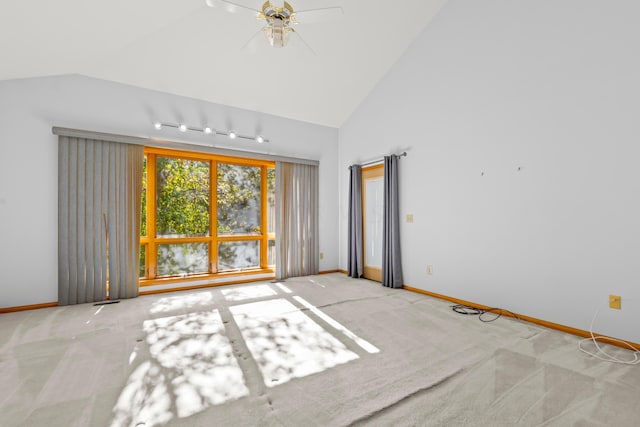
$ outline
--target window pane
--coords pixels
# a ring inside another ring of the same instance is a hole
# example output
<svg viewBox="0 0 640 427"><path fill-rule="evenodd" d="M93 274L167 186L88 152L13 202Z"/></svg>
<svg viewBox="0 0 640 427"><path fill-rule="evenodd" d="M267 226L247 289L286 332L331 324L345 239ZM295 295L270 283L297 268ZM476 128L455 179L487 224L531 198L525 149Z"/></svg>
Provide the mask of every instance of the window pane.
<svg viewBox="0 0 640 427"><path fill-rule="evenodd" d="M275 244L275 240L269 240L268 243L268 265L272 266L276 264L276 255Z"/></svg>
<svg viewBox="0 0 640 427"><path fill-rule="evenodd" d="M141 202L141 236L147 236L147 208L146 204L147 198L147 156L144 156L143 165L142 191Z"/></svg>
<svg viewBox="0 0 640 427"><path fill-rule="evenodd" d="M210 169L208 161L198 161L161 157L157 157L157 165L156 169L157 179L157 213L156 217L157 237L164 237L208 236L210 220L209 216L210 198Z"/></svg>
<svg viewBox="0 0 640 427"><path fill-rule="evenodd" d="M268 233L275 233L275 202L276 204L275 196L275 168L267 168L267 186L268 190L267 199L267 211Z"/></svg>
<svg viewBox="0 0 640 427"><path fill-rule="evenodd" d="M208 249L208 243L186 243L182 244L164 244L158 245L157 276L174 276L176 275L185 276L189 274L204 273L208 273L208 262L209 258Z"/></svg>
<svg viewBox="0 0 640 427"><path fill-rule="evenodd" d="M383 215L384 213L384 182L383 178L367 179L365 186L366 198L366 203L363 207L365 211L366 224L364 224L365 230L365 260L364 264L367 266L382 268Z"/></svg>
<svg viewBox="0 0 640 427"><path fill-rule="evenodd" d="M259 267L260 259L260 241L242 241L240 242L220 242L218 248L218 271L245 269Z"/></svg>
<svg viewBox="0 0 640 427"><path fill-rule="evenodd" d="M139 277L142 278L146 277L146 245L141 245L140 248L139 269Z"/></svg>
<svg viewBox="0 0 640 427"><path fill-rule="evenodd" d="M260 234L260 196L261 168L252 166L241 166L224 163L219 163L217 174L217 195L218 199L217 214L218 223L217 228L218 235L247 234Z"/></svg>

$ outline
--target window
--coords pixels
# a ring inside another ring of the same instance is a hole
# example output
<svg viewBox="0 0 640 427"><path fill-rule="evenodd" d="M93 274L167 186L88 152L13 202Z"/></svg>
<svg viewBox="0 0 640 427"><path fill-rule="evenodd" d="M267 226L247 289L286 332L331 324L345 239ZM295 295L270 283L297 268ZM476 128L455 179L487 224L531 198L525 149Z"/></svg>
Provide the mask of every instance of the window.
<svg viewBox="0 0 640 427"><path fill-rule="evenodd" d="M259 271L272 268L275 264L275 162L234 158L205 154L150 148L146 148L143 177L140 267L140 278L148 280L198 276L234 272Z"/></svg>

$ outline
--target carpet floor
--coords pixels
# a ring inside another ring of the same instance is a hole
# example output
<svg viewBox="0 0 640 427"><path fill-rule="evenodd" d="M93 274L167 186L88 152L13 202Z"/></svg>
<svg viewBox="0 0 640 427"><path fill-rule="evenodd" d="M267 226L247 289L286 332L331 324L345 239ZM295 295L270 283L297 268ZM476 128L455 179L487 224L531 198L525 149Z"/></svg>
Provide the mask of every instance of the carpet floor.
<svg viewBox="0 0 640 427"><path fill-rule="evenodd" d="M384 288L372 281L351 279L338 273L290 279L282 283L265 282L145 296L101 306L84 304L0 315L0 426L16 426L456 426L636 426L640 421L640 367L607 363L578 351L579 338L505 317L489 323L453 312L449 303L412 292ZM630 351L606 345L607 350L621 358L630 358Z"/></svg>

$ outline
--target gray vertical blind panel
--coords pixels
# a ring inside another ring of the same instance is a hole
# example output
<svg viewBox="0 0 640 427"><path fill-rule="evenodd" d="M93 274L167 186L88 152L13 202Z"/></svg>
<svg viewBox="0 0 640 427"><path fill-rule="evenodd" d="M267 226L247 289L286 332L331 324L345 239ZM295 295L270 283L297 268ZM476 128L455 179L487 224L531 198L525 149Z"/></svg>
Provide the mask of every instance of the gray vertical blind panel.
<svg viewBox="0 0 640 427"><path fill-rule="evenodd" d="M107 223L108 219L106 209L109 204L109 182L105 177L109 177L109 144L100 144L101 151L100 160L100 210L96 211L100 214L100 257L95 261L99 263L102 270L100 276L102 280L102 283L106 285L108 278L107 249ZM105 297L106 295L106 288L105 290Z"/></svg>
<svg viewBox="0 0 640 427"><path fill-rule="evenodd" d="M68 287L70 280L70 268L68 242L69 238L69 173L69 160L68 145L63 144L61 140L58 150L58 169L59 173L58 180L58 262L59 266L58 271L58 299L61 303L68 300Z"/></svg>
<svg viewBox="0 0 640 427"><path fill-rule="evenodd" d="M86 213L86 197L85 186L86 178L85 171L87 161L86 154L86 144L76 143L77 155L76 171L77 177L76 184L77 216L76 214L77 248L77 296L77 300L82 302L87 301L87 288L92 291L91 287L80 286L86 282L86 273L88 261L86 257L87 255L85 248L90 242L87 234Z"/></svg>
<svg viewBox="0 0 640 427"><path fill-rule="evenodd" d="M84 164L84 169L85 175L82 184L85 201L84 217L85 231L87 234L86 245L84 251L86 260L93 260L93 218L92 214L93 200L93 192L94 144L85 144L85 158L87 159ZM85 280L90 283L94 283L94 262L87 262L85 269ZM86 299L93 300L94 292L93 287L86 289Z"/></svg>
<svg viewBox="0 0 640 427"><path fill-rule="evenodd" d="M102 263L101 256L104 246L104 237L102 221L102 186L101 184L102 144L90 144L91 156L93 160L88 167L88 175L87 190L91 195L91 201L87 205L87 215L91 224L91 250L88 254L87 259L92 261L88 265L88 280L92 285L91 294L91 300L96 301L104 299L103 288L102 283L106 283L106 278L104 274L104 267Z"/></svg>
<svg viewBox="0 0 640 427"><path fill-rule="evenodd" d="M70 153L69 166L69 188L68 186L70 204L69 209L69 231L68 235L69 259L70 263L69 270L70 271L68 297L70 303L77 303L78 285L78 276L79 264L83 261L78 259L78 239L85 236L78 236L78 229L77 218L78 214L77 195L78 163L77 154L77 143L74 139L69 142Z"/></svg>
<svg viewBox="0 0 640 427"><path fill-rule="evenodd" d="M108 170L107 174L108 190L108 203L105 207L107 215L107 245L108 249L107 254L107 258L109 285L109 296L114 299L118 299L117 284L119 283L118 270L117 243L118 245L117 226L117 214L118 196L117 198L116 175L117 171L116 154L114 147L109 146L108 155Z"/></svg>

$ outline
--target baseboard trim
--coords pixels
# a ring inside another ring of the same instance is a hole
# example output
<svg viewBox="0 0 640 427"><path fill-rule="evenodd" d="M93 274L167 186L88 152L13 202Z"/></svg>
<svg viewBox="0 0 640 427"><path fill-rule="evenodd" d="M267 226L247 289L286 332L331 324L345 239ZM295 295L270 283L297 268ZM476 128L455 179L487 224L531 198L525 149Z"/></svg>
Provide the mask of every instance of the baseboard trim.
<svg viewBox="0 0 640 427"><path fill-rule="evenodd" d="M346 275L348 275L348 271L347 270L343 270L339 269L338 271L337 269L337 272L342 273Z"/></svg>
<svg viewBox="0 0 640 427"><path fill-rule="evenodd" d="M504 311L502 315L508 317L516 317L521 320L566 333L586 338L591 338L590 331L583 330L521 314ZM224 282L174 288L170 288L139 292L139 295L144 295L198 289L228 285L248 283L260 281L265 281L264 277L257 279L248 279L237 281ZM413 292L459 304L481 309L486 310L492 307L428 291L421 289L403 285L403 289ZM45 308L57 307L59 302L50 302L46 303L0 308L0 314L31 310ZM616 341L617 338L602 335L595 333L602 341L622 348L629 349L626 345ZM348 274L343 270L329 270L320 272L319 274L341 273ZM640 349L640 344L622 340L635 347Z"/></svg>
<svg viewBox="0 0 640 427"><path fill-rule="evenodd" d="M49 302L47 303L35 304L29 305L10 307L0 308L0 313L7 313L23 311L38 309L45 308L57 307L59 302Z"/></svg>
<svg viewBox="0 0 640 427"><path fill-rule="evenodd" d="M174 287L144 291L144 286L139 286L139 295L147 295L180 291L201 289L205 288L230 285L248 283L269 280L269 278L255 278L253 279L233 280L221 282L179 287ZM58 302L51 302L47 303L0 308L0 314L38 309L55 307L59 306ZM341 270L328 270L319 272L319 274L328 274L342 272ZM161 284L160 282L147 285L148 286Z"/></svg>
<svg viewBox="0 0 640 427"><path fill-rule="evenodd" d="M564 325L551 322L520 314L503 311L501 315L508 317L515 317L521 320L566 333L586 338L591 338L591 332L575 328ZM408 286L403 286L403 289L436 298L459 304L484 310L490 309L491 307L460 299ZM619 339L595 333L593 334L599 337L598 341L605 342L609 344L624 348L628 350L629 347L617 341ZM640 348L640 344L622 340L636 348Z"/></svg>

